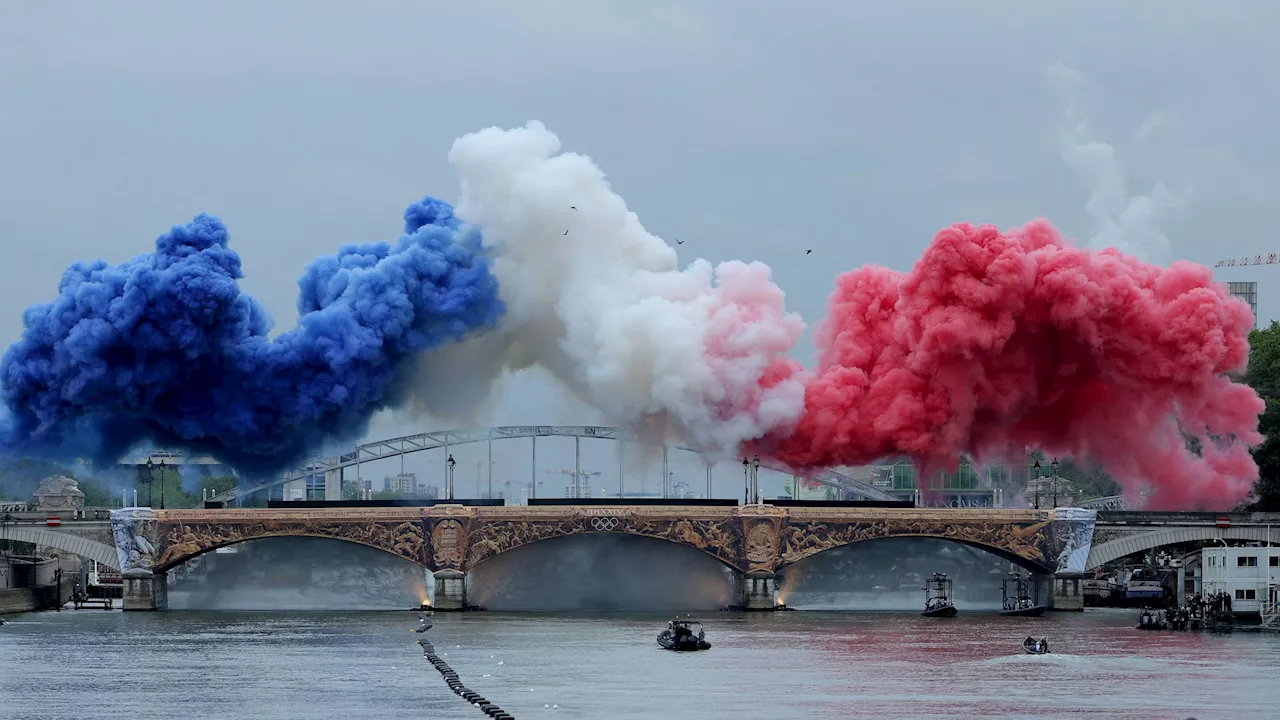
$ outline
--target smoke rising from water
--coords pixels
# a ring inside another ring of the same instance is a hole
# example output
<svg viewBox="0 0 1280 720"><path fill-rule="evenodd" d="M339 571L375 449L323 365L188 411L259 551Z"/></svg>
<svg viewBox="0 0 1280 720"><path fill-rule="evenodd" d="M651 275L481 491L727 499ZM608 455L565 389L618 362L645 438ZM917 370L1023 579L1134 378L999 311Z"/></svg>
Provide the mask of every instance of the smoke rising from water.
<svg viewBox="0 0 1280 720"><path fill-rule="evenodd" d="M343 541L315 538L265 538L232 546L236 553L209 552L169 572L169 608L189 610L404 610L415 608L427 598L426 576L422 567L379 550Z"/></svg>
<svg viewBox="0 0 1280 720"><path fill-rule="evenodd" d="M725 566L702 552L664 541L630 535L592 534L543 541L510 551L479 564L468 576L468 597L476 604L491 610L528 611L650 611L713 610L732 604L730 574Z"/></svg>

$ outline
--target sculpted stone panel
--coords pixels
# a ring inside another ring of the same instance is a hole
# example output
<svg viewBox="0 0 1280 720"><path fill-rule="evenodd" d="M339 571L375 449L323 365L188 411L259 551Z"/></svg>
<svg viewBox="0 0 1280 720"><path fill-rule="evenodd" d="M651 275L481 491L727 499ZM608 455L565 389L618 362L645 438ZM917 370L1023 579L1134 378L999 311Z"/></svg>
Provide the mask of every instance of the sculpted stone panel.
<svg viewBox="0 0 1280 720"><path fill-rule="evenodd" d="M779 522L773 518L754 518L744 521L745 533L745 558L748 564L748 571L759 570L772 570L777 564L779 537Z"/></svg>
<svg viewBox="0 0 1280 720"><path fill-rule="evenodd" d="M270 537L314 537L338 539L365 545L389 552L419 565L424 565L424 538L421 524L415 520L395 521L339 521L305 520L293 521L272 519L246 522L160 522L159 547L154 564L156 568L167 568L207 551L239 542Z"/></svg>
<svg viewBox="0 0 1280 720"><path fill-rule="evenodd" d="M431 534L433 568L455 568L460 567L464 559L465 549L463 543L466 539L464 526L458 519L449 518L436 522Z"/></svg>
<svg viewBox="0 0 1280 720"><path fill-rule="evenodd" d="M701 550L738 569L745 569L741 553L741 539L732 518L656 517L625 508L609 508L607 514L575 512L567 517L563 509L559 514L561 519L532 517L478 521L472 526L467 539L467 554L463 569L469 569L489 558L521 546L547 539L590 533L624 533L665 540Z"/></svg>
<svg viewBox="0 0 1280 720"><path fill-rule="evenodd" d="M113 539L122 573L126 576L141 576L150 575L155 562L156 550L154 543L156 528L155 512L148 508L126 508L111 511L111 520Z"/></svg>
<svg viewBox="0 0 1280 720"><path fill-rule="evenodd" d="M825 550L862 541L893 537L916 536L933 537L980 545L1005 552L1046 569L1051 569L1050 557L1056 557L1048 528L1051 523L1048 519L1021 524L996 523L984 521L968 522L940 519L887 519L867 522L792 522L782 530L778 565L790 564Z"/></svg>

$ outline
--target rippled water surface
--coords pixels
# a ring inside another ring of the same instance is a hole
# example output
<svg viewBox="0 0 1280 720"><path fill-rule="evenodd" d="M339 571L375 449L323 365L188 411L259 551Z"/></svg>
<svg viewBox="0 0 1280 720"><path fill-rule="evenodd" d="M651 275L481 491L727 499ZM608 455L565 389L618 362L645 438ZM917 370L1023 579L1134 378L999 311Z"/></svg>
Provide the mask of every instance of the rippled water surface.
<svg viewBox="0 0 1280 720"><path fill-rule="evenodd" d="M713 648L709 652L680 654L661 651L655 641L666 615L569 615L478 613L434 616L433 643L466 684L519 718L694 718L713 720L812 718L1186 718L1234 720L1280 717L1280 637L1243 634L1225 636L1133 630L1133 612L1093 611L1030 619L971 613L952 620L930 620L911 613L800 612L750 615L712 612L703 616ZM415 613L103 612L83 611L12 616L0 632L0 717L12 720L84 720L88 718L274 720L305 718L373 719L487 717L449 692L414 642ZM1021 655L1020 641L1029 634L1048 636L1055 654L1041 657Z"/></svg>

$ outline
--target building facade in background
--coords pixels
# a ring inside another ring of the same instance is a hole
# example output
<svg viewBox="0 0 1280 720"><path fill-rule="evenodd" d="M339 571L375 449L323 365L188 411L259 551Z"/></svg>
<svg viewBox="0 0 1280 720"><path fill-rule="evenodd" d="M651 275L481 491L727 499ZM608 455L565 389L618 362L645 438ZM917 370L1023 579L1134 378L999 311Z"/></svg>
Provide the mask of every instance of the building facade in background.
<svg viewBox="0 0 1280 720"><path fill-rule="evenodd" d="M1232 599L1232 612L1246 614L1257 613L1265 615L1267 610L1275 611L1277 588L1280 584L1280 547L1214 547L1203 549L1202 554L1203 588L1206 593L1226 592Z"/></svg>
<svg viewBox="0 0 1280 720"><path fill-rule="evenodd" d="M384 490L389 491L404 496L416 496L419 490L418 480L415 473L409 472L403 472L393 476L387 476L384 480Z"/></svg>
<svg viewBox="0 0 1280 720"><path fill-rule="evenodd" d="M1253 315L1255 330L1258 325L1258 310L1257 306L1258 290L1258 282L1227 282L1229 295L1240 298L1249 304Z"/></svg>

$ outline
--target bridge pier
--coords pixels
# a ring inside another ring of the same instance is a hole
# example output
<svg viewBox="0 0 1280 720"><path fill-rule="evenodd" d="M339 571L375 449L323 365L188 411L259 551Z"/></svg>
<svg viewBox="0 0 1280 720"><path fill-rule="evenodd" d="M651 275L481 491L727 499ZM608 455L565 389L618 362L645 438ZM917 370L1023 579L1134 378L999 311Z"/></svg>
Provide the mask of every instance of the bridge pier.
<svg viewBox="0 0 1280 720"><path fill-rule="evenodd" d="M122 608L126 611L140 611L163 610L167 608L167 571L157 573L135 573L123 576L122 601Z"/></svg>
<svg viewBox="0 0 1280 720"><path fill-rule="evenodd" d="M1084 611L1083 585L1088 576L1082 573L1061 572L1051 576L1051 594L1049 606L1051 610L1064 611Z"/></svg>
<svg viewBox="0 0 1280 720"><path fill-rule="evenodd" d="M439 611L461 611L467 609L466 584L466 574L457 570L443 569L434 571L435 594L432 604L433 609Z"/></svg>
<svg viewBox="0 0 1280 720"><path fill-rule="evenodd" d="M741 579L741 598L738 606L744 610L775 610L777 605L777 577L775 573L764 571L752 571L743 575Z"/></svg>

